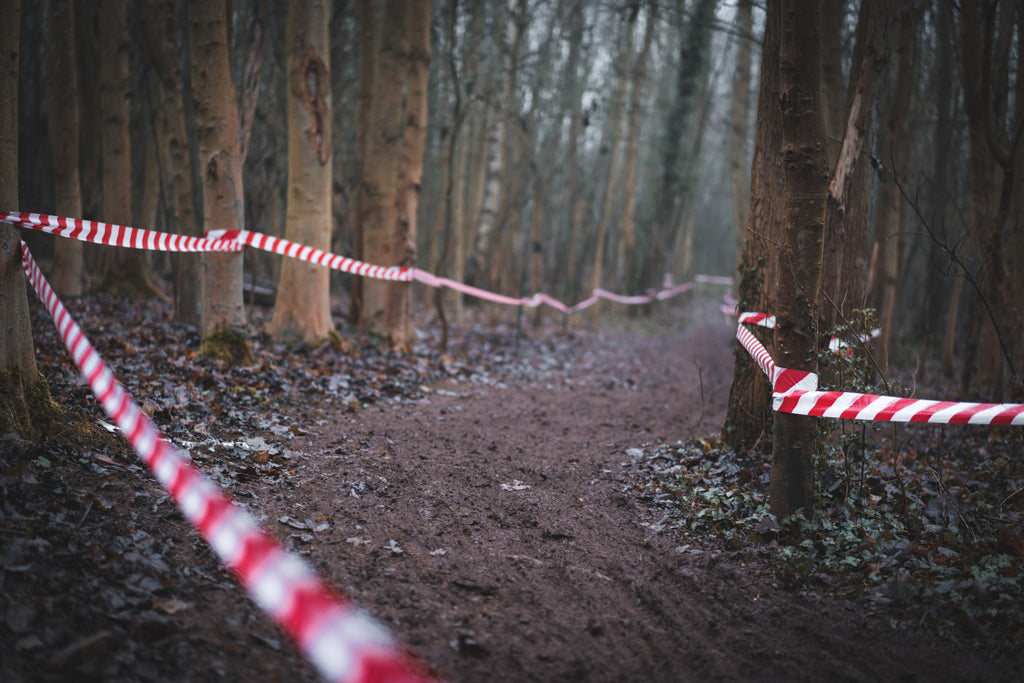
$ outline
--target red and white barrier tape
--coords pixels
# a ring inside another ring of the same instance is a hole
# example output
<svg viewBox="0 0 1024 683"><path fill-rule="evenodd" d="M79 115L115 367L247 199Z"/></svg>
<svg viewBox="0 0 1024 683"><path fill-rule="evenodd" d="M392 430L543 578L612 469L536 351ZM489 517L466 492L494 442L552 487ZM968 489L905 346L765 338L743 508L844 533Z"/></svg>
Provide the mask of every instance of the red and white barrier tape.
<svg viewBox="0 0 1024 683"><path fill-rule="evenodd" d="M741 313L736 337L770 380L773 388L773 409L779 412L820 417L876 421L961 424L1024 425L1024 404L1000 404L928 400L849 392L817 390L818 377L814 373L777 367L769 352L743 324L763 325L770 316Z"/></svg>
<svg viewBox="0 0 1024 683"><path fill-rule="evenodd" d="M203 238L191 237L100 222L30 213L0 212L0 221L65 237L94 243L142 249L189 252L212 251L240 251L245 245L360 276L393 281L417 281L432 287L447 287L474 297L501 304L533 307L547 305L567 314L581 311L603 299L625 304L644 304L667 299L692 289L695 283L672 286L670 278L666 277L664 288L659 292L650 291L647 295L625 296L596 288L588 299L570 306L544 293L538 293L528 297L513 297L495 293L446 278L438 277L416 268L392 266L388 267L374 265L300 244L289 240L251 231L211 231ZM731 286L732 278L719 276L697 275L694 282Z"/></svg>
<svg viewBox="0 0 1024 683"><path fill-rule="evenodd" d="M263 250L294 258L344 272L367 277L392 281L411 281L410 268L394 266L388 267L374 265L300 244L289 240L247 230L233 231L214 230L207 233L210 240L222 240L251 246Z"/></svg>
<svg viewBox="0 0 1024 683"><path fill-rule="evenodd" d="M775 328L776 320L776 316L755 312L743 312L739 314L739 323L758 325L771 329ZM852 345L848 342L837 337L831 337L829 344L829 350L836 353L842 353L849 355L852 351ZM880 337L881 329L875 328L869 332L857 336L860 342L867 342L874 338ZM723 313L730 314L724 307Z"/></svg>
<svg viewBox="0 0 1024 683"><path fill-rule="evenodd" d="M31 213L0 212L0 221L64 237L92 243L131 248L164 251L191 252L218 251L240 251L243 247L239 244L219 239L192 237L101 222Z"/></svg>
<svg viewBox="0 0 1024 683"><path fill-rule="evenodd" d="M277 540L261 529L248 513L237 506L163 436L123 388L60 301L34 261L26 244L22 241L22 263L28 279L50 313L72 358L105 410L193 525L198 529L225 565L234 571L253 599L293 637L304 654L327 680L353 682L387 681L418 682L431 680L420 665L404 654L386 629L331 590L300 557L284 549Z"/></svg>

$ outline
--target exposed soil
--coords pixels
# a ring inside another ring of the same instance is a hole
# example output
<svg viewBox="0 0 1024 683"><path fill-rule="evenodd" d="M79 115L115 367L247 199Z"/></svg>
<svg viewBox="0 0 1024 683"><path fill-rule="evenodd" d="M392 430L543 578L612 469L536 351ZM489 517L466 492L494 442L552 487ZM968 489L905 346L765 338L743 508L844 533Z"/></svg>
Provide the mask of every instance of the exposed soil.
<svg viewBox="0 0 1024 683"><path fill-rule="evenodd" d="M722 423L732 369L732 327L722 319L674 306L663 311L658 326L632 318L598 331L551 326L522 340L517 353L509 330L466 333L443 359L423 352L413 360L395 360L363 346L363 366L333 367L336 349L288 354L264 341L264 367L226 375L167 347L195 333L165 323L156 337L96 341L106 356L140 357L159 347L161 358L131 391L146 406L144 391L178 393L175 402L151 397L147 410L217 481L337 586L384 623L440 676L451 681L886 680L1013 680L1022 661L1018 651L891 627L885 615L863 604L779 587L771 571L711 540L682 540L639 495L633 449L716 432ZM1 680L315 680L315 673L223 570L146 471L118 441L58 438L38 448L8 441L0 458L0 645ZM44 320L37 320L43 364L58 397L91 416L96 409L59 359ZM313 380L280 368L313 367ZM362 383L378 358L377 383ZM425 347L435 332L424 322ZM194 388L169 390L180 381Z"/></svg>

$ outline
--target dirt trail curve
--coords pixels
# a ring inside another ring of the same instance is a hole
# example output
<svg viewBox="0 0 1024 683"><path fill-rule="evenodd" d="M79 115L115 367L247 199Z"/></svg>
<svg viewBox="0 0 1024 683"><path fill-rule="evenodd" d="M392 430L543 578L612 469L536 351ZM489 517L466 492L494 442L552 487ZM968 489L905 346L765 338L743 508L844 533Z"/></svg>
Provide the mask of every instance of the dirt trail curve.
<svg viewBox="0 0 1024 683"><path fill-rule="evenodd" d="M310 559L448 679L455 681L965 680L986 672L982 661L950 644L924 640L891 630L882 618L862 617L855 605L787 592L719 548L683 540L658 525L662 514L648 508L634 494L629 450L655 442L713 433L721 426L731 373L731 328L721 323L666 335L627 334L585 335L566 368L541 355L530 360L541 371L526 382L439 385L422 401L378 408L337 420L311 442L312 450L332 454L306 468L312 483L266 503L268 514L331 518L335 524L311 548Z"/></svg>

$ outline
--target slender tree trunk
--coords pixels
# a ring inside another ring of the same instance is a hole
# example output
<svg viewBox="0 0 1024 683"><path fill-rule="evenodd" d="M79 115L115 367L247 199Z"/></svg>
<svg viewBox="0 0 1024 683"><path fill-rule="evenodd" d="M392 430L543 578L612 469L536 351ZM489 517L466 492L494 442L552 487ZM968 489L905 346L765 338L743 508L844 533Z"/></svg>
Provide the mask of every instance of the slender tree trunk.
<svg viewBox="0 0 1024 683"><path fill-rule="evenodd" d="M483 156L489 108L477 99L481 92L486 92L487 88L480 85L487 79L481 67L481 43L484 31L484 3L468 3L469 19L463 52L463 62L466 84L465 120L460 133L461 141L456 165L460 169L453 179L453 183L463 183L453 190L452 228L454 233L452 276L458 282L466 282L466 269L474 235L470 222L479 215L483 182L486 172L486 161ZM460 325L464 323L464 295L457 291L454 295L455 301L455 322Z"/></svg>
<svg viewBox="0 0 1024 683"><path fill-rule="evenodd" d="M370 136L372 111L380 38L380 32L377 26L377 12L375 0L360 0L358 4L358 18L360 39L359 52L359 83L356 101L356 155L357 185L353 207L353 257L363 260L363 218L367 211L368 198L365 177ZM363 315L363 294L364 278L353 277L350 286L350 322L359 325Z"/></svg>
<svg viewBox="0 0 1024 683"><path fill-rule="evenodd" d="M568 176L569 198L567 207L569 228L565 259L566 269L564 296L570 303L574 303L579 295L579 285L578 281L580 248L579 241L582 212L582 186L578 152L583 125L583 90L582 81L579 77L579 64L582 47L584 27L584 17L582 7L577 4L572 11L570 22L569 53L566 65L565 91L566 103L565 109L569 112L570 120L566 152L566 164Z"/></svg>
<svg viewBox="0 0 1024 683"><path fill-rule="evenodd" d="M820 1L782 0L783 29L779 55L782 76L783 154L786 187L784 233L781 255L774 357L779 368L816 372L817 336L816 322L820 281L828 178L827 153L820 101L821 63L821 26ZM813 511L813 480L812 457L817 446L815 419L776 412L774 423L774 446L769 494L771 512L780 518L801 509Z"/></svg>
<svg viewBox="0 0 1024 683"><path fill-rule="evenodd" d="M898 354L897 308L899 299L900 266L902 259L905 216L903 201L896 186L896 179L889 178L879 186L876 225L878 257L876 261L877 273L872 279L876 287L875 300L880 316L881 337L876 356L882 368L887 370ZM915 28L920 15L912 3L898 9L898 34L896 38L896 50L898 54L897 70L887 116L882 127L881 147L886 153L885 162L902 183L906 177L911 137L905 129L910 109L910 96L913 89Z"/></svg>
<svg viewBox="0 0 1024 683"><path fill-rule="evenodd" d="M175 0L159 0L152 12L147 12L143 21L146 46L157 77L153 79L153 98L157 119L156 133L165 195L168 199L172 229L179 234L197 237L201 232L197 224L192 178L192 159L186 125L183 91L184 86L179 54L184 48L184 24L180 22ZM195 325L200 325L200 255L181 253L174 257L174 292L175 314L178 320Z"/></svg>
<svg viewBox="0 0 1024 683"><path fill-rule="evenodd" d="M779 48L782 28L779 0L768 0L762 46L753 156L751 171L750 210L738 295L740 311L775 313L775 286L778 279L778 245L781 241L784 205L784 178L781 141L782 137L781 81L779 62ZM735 364L726 419L722 432L724 440L733 448L749 450L759 446L766 452L771 445L773 424L770 385L744 348L736 343L734 352Z"/></svg>
<svg viewBox="0 0 1024 683"><path fill-rule="evenodd" d="M738 40L735 74L733 80L733 95L730 119L730 144L729 159L736 260L737 268L742 265L749 207L749 192L747 154L748 123L750 106L750 98L752 23L752 0L739 0L737 5L736 28L742 34Z"/></svg>
<svg viewBox="0 0 1024 683"><path fill-rule="evenodd" d="M364 139L365 155L361 171L360 230L363 259L373 264L387 266L397 262L395 232L397 217L396 199L401 143L404 126L402 100L405 78L401 41L406 17L405 4L400 0L387 0L385 12L388 24L381 27L380 48L373 60L375 64L372 79L372 100L367 117L368 129L360 131ZM387 282L363 278L359 328L386 337L385 316L388 302L389 288Z"/></svg>
<svg viewBox="0 0 1024 683"><path fill-rule="evenodd" d="M623 263L617 280L625 291L630 292L637 286L635 274L636 268L636 236L635 227L638 151L641 102L641 98L645 81L648 56L654 36L654 29L658 20L656 0L651 0L641 48L634 61L632 69L628 109L626 113L626 133L624 141L623 183L623 206L619 222L621 245L619 256Z"/></svg>
<svg viewBox="0 0 1024 683"><path fill-rule="evenodd" d="M114 0L103 4L100 16L100 101L102 116L101 152L102 160L102 191L101 218L105 221L128 226L134 223L132 209L131 126L131 68L130 61L131 45L126 0ZM103 252L105 256L104 277L100 290L140 297L156 296L160 293L151 280L144 252L138 250L108 247Z"/></svg>
<svg viewBox="0 0 1024 683"><path fill-rule="evenodd" d="M623 47L618 57L617 74L611 103L608 142L607 182L605 186L599 222L597 228L592 256L588 291L602 286L605 247L615 207L615 200L621 190L619 179L619 149L621 145L621 132L625 103L626 85L630 75L628 65L633 55L633 33L637 16L633 15L619 28L623 33Z"/></svg>
<svg viewBox="0 0 1024 683"><path fill-rule="evenodd" d="M288 187L286 211L286 239L326 251L330 249L331 227L332 139L328 38L329 8L326 1L290 4L287 21L286 44L288 139ZM275 339L285 342L314 344L326 337L333 329L330 311L329 271L325 267L285 258L281 266L277 297L268 331Z"/></svg>
<svg viewBox="0 0 1024 683"><path fill-rule="evenodd" d="M79 167L79 109L74 32L74 3L70 0L52 0L48 3L47 50L48 67L47 90L49 128L55 175L56 213L61 216L82 217L82 200ZM51 283L57 293L63 296L80 296L83 290L83 243L78 240L58 238L55 242Z"/></svg>
<svg viewBox="0 0 1024 683"><path fill-rule="evenodd" d="M203 188L204 232L220 229L237 230L244 228L244 199L239 149L239 122L236 92L231 78L228 43L227 8L224 0L189 0L187 5L192 72L192 83L199 143L199 163ZM218 356L217 341L227 335L237 348L237 353L228 354L230 362L248 362L252 356L246 337L242 286L243 256L241 252L228 253L204 253L201 262L202 294L201 330L205 341L200 353Z"/></svg>

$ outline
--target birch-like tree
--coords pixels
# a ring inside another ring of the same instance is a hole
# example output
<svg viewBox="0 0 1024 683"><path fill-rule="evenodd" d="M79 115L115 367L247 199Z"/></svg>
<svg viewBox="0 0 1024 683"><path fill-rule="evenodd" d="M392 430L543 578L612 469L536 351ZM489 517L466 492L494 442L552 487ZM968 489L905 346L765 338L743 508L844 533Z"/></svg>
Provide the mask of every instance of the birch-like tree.
<svg viewBox="0 0 1024 683"><path fill-rule="evenodd" d="M332 138L328 37L329 7L325 0L289 4L286 37L288 139L288 187L286 209L286 239L329 252L331 236ZM277 297L268 330L279 341L314 343L326 337L333 329L330 311L329 272L325 267L286 258L282 264Z"/></svg>

